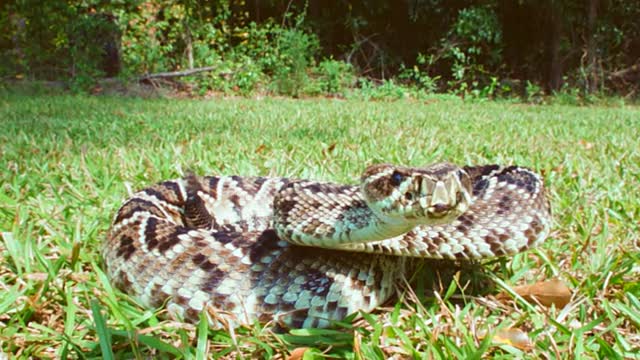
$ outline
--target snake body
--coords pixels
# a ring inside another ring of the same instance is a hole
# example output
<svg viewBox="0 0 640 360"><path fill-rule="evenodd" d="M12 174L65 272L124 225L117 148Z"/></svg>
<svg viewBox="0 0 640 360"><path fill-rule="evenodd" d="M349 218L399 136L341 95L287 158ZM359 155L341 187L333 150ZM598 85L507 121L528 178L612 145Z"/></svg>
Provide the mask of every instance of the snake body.
<svg viewBox="0 0 640 360"><path fill-rule="evenodd" d="M165 305L170 313L188 321L197 321L203 311L213 326L229 326L274 321L285 327L324 327L357 311L371 311L389 298L400 279L409 273L418 258L475 259L513 254L535 246L544 240L549 232L551 216L541 177L528 169L515 166L504 167L495 165L458 167L450 164L436 164L423 168L411 168L389 165L372 165L363 174L360 185L345 185L279 178L227 176L188 177L160 183L135 193L118 211L104 243L103 254L108 275L116 287L131 295L145 306L155 308Z"/></svg>

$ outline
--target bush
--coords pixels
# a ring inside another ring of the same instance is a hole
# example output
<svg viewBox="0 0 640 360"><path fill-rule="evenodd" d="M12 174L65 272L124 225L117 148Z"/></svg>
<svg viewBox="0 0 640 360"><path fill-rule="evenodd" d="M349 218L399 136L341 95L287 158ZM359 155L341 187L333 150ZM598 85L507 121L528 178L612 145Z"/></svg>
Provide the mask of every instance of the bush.
<svg viewBox="0 0 640 360"><path fill-rule="evenodd" d="M468 94L473 96L486 95L492 96L498 81L492 74L496 71L502 59L501 54L501 33L500 24L493 8L481 6L463 9L459 12L458 17L449 32L446 38L442 40L444 51L444 59L450 61L451 79L448 83L448 87L453 91L463 95Z"/></svg>
<svg viewBox="0 0 640 360"><path fill-rule="evenodd" d="M344 95L349 88L353 87L356 81L355 72L352 65L348 63L331 59L325 59L319 63L317 67L314 70L315 77L312 82L320 93L330 95Z"/></svg>
<svg viewBox="0 0 640 360"><path fill-rule="evenodd" d="M563 91L561 78L582 92L578 95L585 101L591 95L607 95L611 91L630 97L639 95L637 60L640 55L640 6L617 0L587 17L583 8L571 2L495 1L432 2L428 1L391 3L378 1L309 3L309 14L305 2L258 1L88 0L42 1L38 0L8 0L0 7L0 64L0 76L5 79L63 80L80 89L90 87L96 77L133 76L207 66L220 67L218 71L185 78L204 92L210 89L246 93L265 88L275 93L296 96L303 94L344 94L344 88L354 86L356 75L380 79L393 79L404 88L427 93L446 91L468 97L490 98L513 95L513 89L524 98L524 84L528 81L542 86L545 92ZM521 82L518 87L502 86L513 80ZM316 64L317 54L329 58ZM344 59L352 66L332 58ZM320 44L327 46L321 55Z"/></svg>
<svg viewBox="0 0 640 360"><path fill-rule="evenodd" d="M283 29L279 31L277 45L279 63L274 72L274 76L276 91L281 94L291 96L298 96L302 93L305 86L308 81L307 70L319 48L319 42L317 38L314 34L310 34L298 29Z"/></svg>
<svg viewBox="0 0 640 360"><path fill-rule="evenodd" d="M399 74L400 79L409 81L417 85L422 90L427 93L434 93L438 88L438 81L440 76L433 77L429 75L428 69L433 63L433 57L428 58L424 55L420 53L416 60L416 65L410 68L406 68L403 64Z"/></svg>
<svg viewBox="0 0 640 360"><path fill-rule="evenodd" d="M119 48L119 31L112 18L103 14L85 14L73 20L67 25L67 34L69 41L69 48L71 64L72 89L84 90L95 84L96 79L106 76L116 76L120 71Z"/></svg>

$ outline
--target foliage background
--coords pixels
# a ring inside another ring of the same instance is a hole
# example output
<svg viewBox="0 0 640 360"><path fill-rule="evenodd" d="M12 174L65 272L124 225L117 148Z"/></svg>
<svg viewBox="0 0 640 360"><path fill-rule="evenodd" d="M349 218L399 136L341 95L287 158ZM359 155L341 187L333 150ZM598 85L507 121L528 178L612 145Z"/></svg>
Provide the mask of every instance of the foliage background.
<svg viewBox="0 0 640 360"><path fill-rule="evenodd" d="M347 89L402 85L425 92L450 92L466 96L521 96L530 101L543 94L562 93L584 97L590 94L617 94L636 99L640 77L640 3L617 0L561 1L435 0L389 1L371 0L331 2L267 0L261 1L143 0L73 0L46 2L35 0L9 0L0 9L0 25L4 30L0 35L0 76L6 79L25 78L65 81L74 88L89 89L101 76L134 79L148 73L174 71L208 66L216 69L180 80L201 93L212 90L243 94L266 92L290 95L344 95Z"/></svg>

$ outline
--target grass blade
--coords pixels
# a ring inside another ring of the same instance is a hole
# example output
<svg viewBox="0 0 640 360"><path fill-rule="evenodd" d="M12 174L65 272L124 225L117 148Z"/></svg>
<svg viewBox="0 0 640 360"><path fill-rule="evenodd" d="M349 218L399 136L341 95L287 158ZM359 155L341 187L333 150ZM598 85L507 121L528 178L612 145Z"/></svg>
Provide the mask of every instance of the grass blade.
<svg viewBox="0 0 640 360"><path fill-rule="evenodd" d="M111 334L108 329L104 318L101 313L100 305L97 300L91 300L91 308L98 337L103 359L108 360L113 360L114 356L112 350Z"/></svg>
<svg viewBox="0 0 640 360"><path fill-rule="evenodd" d="M208 335L209 325L205 311L200 312L200 318L197 330L197 339L196 356L196 360L203 360L207 358L208 342Z"/></svg>

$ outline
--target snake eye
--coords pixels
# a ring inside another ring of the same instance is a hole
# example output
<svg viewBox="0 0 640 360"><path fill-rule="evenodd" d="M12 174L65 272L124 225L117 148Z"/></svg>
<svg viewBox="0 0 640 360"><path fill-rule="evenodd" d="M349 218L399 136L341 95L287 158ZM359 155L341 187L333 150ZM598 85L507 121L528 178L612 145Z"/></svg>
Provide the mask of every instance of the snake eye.
<svg viewBox="0 0 640 360"><path fill-rule="evenodd" d="M394 171L391 176L391 181L394 186L398 186L404 179L404 175L396 171Z"/></svg>

